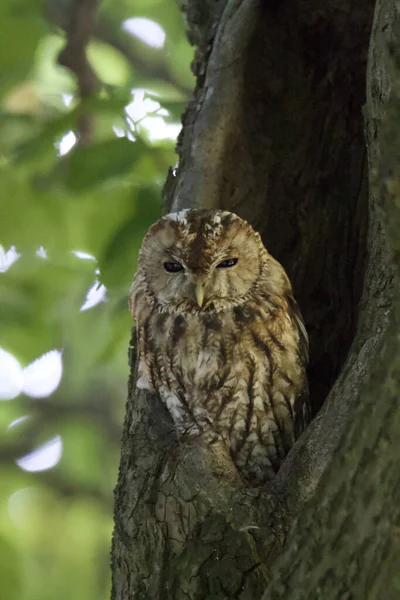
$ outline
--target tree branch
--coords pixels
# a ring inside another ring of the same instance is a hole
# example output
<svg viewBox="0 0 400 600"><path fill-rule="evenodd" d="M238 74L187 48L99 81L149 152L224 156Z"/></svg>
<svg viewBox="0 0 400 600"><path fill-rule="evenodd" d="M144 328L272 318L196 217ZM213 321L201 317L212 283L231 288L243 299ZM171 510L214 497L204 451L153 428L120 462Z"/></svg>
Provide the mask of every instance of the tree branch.
<svg viewBox="0 0 400 600"><path fill-rule="evenodd" d="M59 64L68 68L76 76L80 98L84 100L92 96L99 88L99 83L97 77L88 60L86 54L86 49L94 32L98 0L75 0L71 7L70 22L67 31L67 42L65 47L60 53L58 59ZM92 142L94 133L93 131L94 121L93 115L86 113L79 118L78 125L79 138L78 143L81 145L87 145Z"/></svg>

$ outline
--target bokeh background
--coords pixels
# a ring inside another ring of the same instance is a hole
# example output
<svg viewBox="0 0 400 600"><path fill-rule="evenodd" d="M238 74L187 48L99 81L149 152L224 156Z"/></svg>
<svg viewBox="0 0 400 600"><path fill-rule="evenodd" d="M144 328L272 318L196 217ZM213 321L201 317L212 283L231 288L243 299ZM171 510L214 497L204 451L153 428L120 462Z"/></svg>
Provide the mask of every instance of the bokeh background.
<svg viewBox="0 0 400 600"><path fill-rule="evenodd" d="M5 600L95 600L110 598L109 557L112 527L113 491L116 481L128 375L127 351L132 325L126 302L143 233L161 213L161 192L168 168L176 163L174 149L183 111L194 85L190 69L193 51L186 40L184 22L176 0L103 0L98 6L94 32L86 54L96 79L96 95L83 98L75 74L57 63L76 9L76 0L0 0L0 442L1 446L0 505L0 597ZM90 119L90 143L82 145L78 138L82 118Z"/></svg>

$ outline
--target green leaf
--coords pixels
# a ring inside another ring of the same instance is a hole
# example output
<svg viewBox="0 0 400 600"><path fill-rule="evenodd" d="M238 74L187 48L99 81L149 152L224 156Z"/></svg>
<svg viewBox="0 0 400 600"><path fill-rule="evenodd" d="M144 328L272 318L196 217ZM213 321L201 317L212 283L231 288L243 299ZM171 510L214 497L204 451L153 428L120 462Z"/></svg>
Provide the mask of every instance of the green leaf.
<svg viewBox="0 0 400 600"><path fill-rule="evenodd" d="M168 68L173 80L182 86L187 89L192 89L194 86L194 77L192 71L191 73L190 65L193 55L193 49L188 44L186 40L182 39L178 44L172 44L168 39L166 45L166 57L168 64Z"/></svg>
<svg viewBox="0 0 400 600"><path fill-rule="evenodd" d="M133 73L130 63L122 53L111 45L97 41L92 41L87 48L87 57L98 77L105 83L109 85L121 86L125 85Z"/></svg>
<svg viewBox="0 0 400 600"><path fill-rule="evenodd" d="M146 77L138 75L135 79L135 88L144 89L151 98L163 104L164 101L188 103L190 95L190 91L193 87L188 88L187 92L181 88L178 87L169 82L158 79L150 79Z"/></svg>
<svg viewBox="0 0 400 600"><path fill-rule="evenodd" d="M68 157L65 176L65 182L67 187L72 191L79 191L91 186L96 185L107 180L124 174L131 170L134 164L146 148L144 144L138 139L133 143L124 138L117 138L87 147L79 147L73 150Z"/></svg>
<svg viewBox="0 0 400 600"><path fill-rule="evenodd" d="M109 92L102 92L82 101L80 105L82 109L76 108L80 111L90 113L112 113L118 115L123 115L125 107L132 100L131 95L132 95L131 86L126 86L113 89Z"/></svg>
<svg viewBox="0 0 400 600"><path fill-rule="evenodd" d="M103 256L99 259L102 282L109 288L117 288L117 290L125 289L127 292L136 268L138 255L142 240L149 226L161 216L161 200L159 190L155 188L145 188L140 190L137 202L137 212L131 219L124 222L120 228L116 231L114 236L105 248Z"/></svg>
<svg viewBox="0 0 400 600"><path fill-rule="evenodd" d="M61 51L66 45L66 39L64 35L51 33L53 34L46 35L41 39L35 54L34 74L38 84L40 100L42 104L66 112L66 105L61 94L67 94L74 95L76 91L76 79L70 70L58 64L58 56Z"/></svg>
<svg viewBox="0 0 400 600"><path fill-rule="evenodd" d="M6 598L12 599L20 597L22 585L21 576L21 570L23 570L23 566L22 556L18 553L17 544L13 544L3 537L0 537L0 554L1 558L0 565L0 575L2 591L2 595Z"/></svg>
<svg viewBox="0 0 400 600"><path fill-rule="evenodd" d="M29 138L15 147L13 154L14 160L18 162L37 157L41 152L53 152L55 156L55 150L53 145L57 138L65 134L75 126L77 115L77 111L75 110L54 119L43 125L40 133Z"/></svg>
<svg viewBox="0 0 400 600"><path fill-rule="evenodd" d="M42 3L34 0L27 1L9 0L2 0L0 4L0 80L5 77L15 75L16 71L26 70L31 66L32 58L38 43L45 30L44 21L42 13Z"/></svg>

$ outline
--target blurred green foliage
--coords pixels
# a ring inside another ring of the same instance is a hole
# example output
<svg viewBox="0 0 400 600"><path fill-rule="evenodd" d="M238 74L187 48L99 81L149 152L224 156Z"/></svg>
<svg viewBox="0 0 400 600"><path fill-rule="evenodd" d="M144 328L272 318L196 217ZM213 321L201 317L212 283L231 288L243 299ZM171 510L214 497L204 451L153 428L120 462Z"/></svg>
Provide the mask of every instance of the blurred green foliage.
<svg viewBox="0 0 400 600"><path fill-rule="evenodd" d="M99 5L94 35L87 49L88 60L100 82L95 96L81 100L75 75L56 61L66 42L66 32L76 5L70 0L1 0L0 7L0 344L0 391L28 365L52 349L61 351L62 377L53 394L35 398L23 388L14 398L0 402L1 451L0 542L1 597L7 600L97 600L110 597L109 556L112 526L112 491L116 481L128 374L127 351L132 323L127 307L127 297L142 237L161 210L161 191L168 167L176 162L174 148L180 117L194 84L189 65L193 52L185 39L184 26L177 2L166 0L104 0ZM93 140L86 146L79 146L80 121L90 116ZM48 456L41 446L57 438L58 456ZM138 38L150 32L153 36L151 44ZM43 369L36 379L52 376ZM154 25L141 21L126 21L139 18L151 20ZM14 363L6 363L4 350Z"/></svg>

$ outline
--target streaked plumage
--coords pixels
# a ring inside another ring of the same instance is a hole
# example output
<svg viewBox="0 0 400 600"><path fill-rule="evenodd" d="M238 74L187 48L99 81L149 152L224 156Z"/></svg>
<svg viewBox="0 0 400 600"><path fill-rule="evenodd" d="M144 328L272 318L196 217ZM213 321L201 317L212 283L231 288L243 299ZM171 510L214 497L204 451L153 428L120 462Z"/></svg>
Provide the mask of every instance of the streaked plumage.
<svg viewBox="0 0 400 600"><path fill-rule="evenodd" d="M131 290L130 307L137 326L138 366L137 387L157 392L168 409L180 435L206 435L211 444L216 439L224 441L239 472L251 485L259 485L272 478L308 420L308 391L305 371L308 359L308 340L301 316L293 296L290 282L282 266L267 252L259 236L248 223L230 212L198 209L183 211L165 216L151 227L142 244L137 272Z"/></svg>

